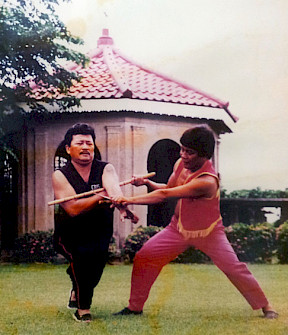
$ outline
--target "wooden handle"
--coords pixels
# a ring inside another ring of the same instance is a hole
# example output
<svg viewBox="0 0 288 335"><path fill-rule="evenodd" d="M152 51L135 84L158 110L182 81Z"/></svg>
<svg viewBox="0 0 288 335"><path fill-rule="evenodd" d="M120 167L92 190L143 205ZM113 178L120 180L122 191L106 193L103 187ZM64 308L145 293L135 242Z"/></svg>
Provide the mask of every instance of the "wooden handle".
<svg viewBox="0 0 288 335"><path fill-rule="evenodd" d="M156 173L154 172L150 172L152 173L149 173L145 175L141 176L141 178L147 179L145 178L150 178L156 175ZM130 179L119 183L120 186L123 186L131 183L133 179L133 178Z"/></svg>
<svg viewBox="0 0 288 335"><path fill-rule="evenodd" d="M48 202L48 204L49 206L65 202L75 199L76 199L96 194L105 190L104 188L100 188L98 189L92 190L87 192L81 193L71 196L65 198L59 199L52 201ZM132 177L131 179L124 181L121 182L120 181L119 186L123 186L131 183L133 179ZM152 177L157 173L153 172L152 172L142 176L140 177L145 178L150 178Z"/></svg>

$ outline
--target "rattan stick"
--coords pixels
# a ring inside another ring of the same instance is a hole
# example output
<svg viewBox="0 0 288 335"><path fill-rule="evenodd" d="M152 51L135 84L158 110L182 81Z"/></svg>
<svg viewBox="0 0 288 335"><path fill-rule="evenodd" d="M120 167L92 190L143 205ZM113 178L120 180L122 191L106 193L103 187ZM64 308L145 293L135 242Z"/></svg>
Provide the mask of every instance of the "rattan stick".
<svg viewBox="0 0 288 335"><path fill-rule="evenodd" d="M65 198L59 199L52 201L48 202L48 204L49 206L65 202L75 199L76 199L96 194L105 190L104 188L100 188L98 189L92 190L87 192L81 193L71 196ZM131 183L132 181L132 177L131 179L124 181L120 182L119 185L119 186L123 186ZM143 178L149 178L153 177L156 173L155 172L151 172L146 175L140 176Z"/></svg>

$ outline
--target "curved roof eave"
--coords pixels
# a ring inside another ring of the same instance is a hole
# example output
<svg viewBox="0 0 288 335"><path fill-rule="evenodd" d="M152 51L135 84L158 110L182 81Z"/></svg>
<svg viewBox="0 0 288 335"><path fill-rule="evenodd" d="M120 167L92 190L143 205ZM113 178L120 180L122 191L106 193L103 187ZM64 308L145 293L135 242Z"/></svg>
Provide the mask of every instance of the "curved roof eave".
<svg viewBox="0 0 288 335"><path fill-rule="evenodd" d="M235 124L234 121L224 108L207 107L183 104L179 104L167 102L163 102L144 100L125 98L119 99L85 99L81 100L81 107L73 107L68 110L68 112L79 112L77 113L86 112L107 112L112 111L116 112L131 111L137 113L141 113L155 115L162 115L179 117L190 118L196 118L210 120L222 120L231 132ZM58 112L58 110L50 107L49 110L52 112Z"/></svg>

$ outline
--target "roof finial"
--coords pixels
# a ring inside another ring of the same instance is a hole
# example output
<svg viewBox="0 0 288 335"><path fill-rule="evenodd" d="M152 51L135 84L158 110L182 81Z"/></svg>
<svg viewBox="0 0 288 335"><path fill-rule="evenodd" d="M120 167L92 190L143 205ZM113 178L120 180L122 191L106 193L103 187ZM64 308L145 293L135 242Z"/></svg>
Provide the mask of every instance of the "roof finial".
<svg viewBox="0 0 288 335"><path fill-rule="evenodd" d="M99 47L101 45L113 45L113 40L109 35L109 29L103 29L102 32L102 36L98 39L97 46Z"/></svg>

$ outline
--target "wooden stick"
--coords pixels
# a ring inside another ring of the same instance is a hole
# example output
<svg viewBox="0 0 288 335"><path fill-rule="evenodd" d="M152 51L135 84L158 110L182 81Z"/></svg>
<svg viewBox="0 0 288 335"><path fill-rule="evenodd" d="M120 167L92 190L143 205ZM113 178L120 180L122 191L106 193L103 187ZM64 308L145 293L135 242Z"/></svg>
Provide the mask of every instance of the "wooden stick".
<svg viewBox="0 0 288 335"><path fill-rule="evenodd" d="M105 190L104 188L101 188L93 190L87 192L81 193L71 196L65 198L59 199L49 202L48 203L49 206L61 203L75 199L76 199L96 194ZM119 185L119 186L123 186L131 183L132 181L132 177L131 179L124 181L120 182ZM149 178L153 177L156 173L155 172L151 172L146 175L140 177L144 178Z"/></svg>

